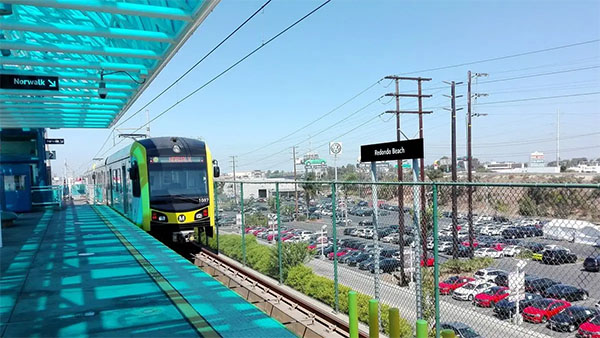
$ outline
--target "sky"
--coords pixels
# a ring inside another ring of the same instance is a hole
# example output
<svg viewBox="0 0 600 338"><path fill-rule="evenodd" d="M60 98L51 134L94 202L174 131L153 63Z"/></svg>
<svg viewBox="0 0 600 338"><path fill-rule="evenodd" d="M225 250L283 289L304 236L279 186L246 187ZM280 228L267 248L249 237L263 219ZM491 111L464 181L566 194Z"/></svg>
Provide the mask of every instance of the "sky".
<svg viewBox="0 0 600 338"><path fill-rule="evenodd" d="M550 51L455 67L449 66L600 39L600 1L350 1L334 0L218 79L151 123L151 136L175 136L201 138L206 141L224 172L231 172L231 156L236 156L237 170L293 170L292 147L297 146L297 154L316 152L331 164L334 160L328 153L328 142L343 142L343 154L336 159L338 164L356 163L361 145L395 140L395 117L383 111L395 109L395 102L382 95L394 91L394 85L382 78L387 75L404 74L432 78L423 84L423 93L434 95L423 100L424 109L434 111L424 117L425 163L429 164L441 157L450 155L451 114L442 108L450 106L450 88L444 81L467 82L467 71L489 74L473 81L473 93L489 94L474 103L474 112L487 115L473 118L473 156L483 161L528 161L530 152L543 151L548 162L556 159L557 122L560 118L560 155L562 159L577 157L600 158L600 41ZM273 0L265 9L173 88L148 107L151 119L319 5L323 1ZM266 1L222 1L134 104L125 116L135 113L195 63ZM90 161L97 153L103 158L125 146L127 141L112 139L101 149L111 130L62 129L48 131L49 137L65 137L65 146L55 147L58 159L53 162L54 173L61 173L64 160L78 173L92 166ZM458 84L457 115L458 156L466 155L466 86ZM408 138L418 137L417 115L401 115L401 129ZM137 128L147 120L141 112L125 124L122 128ZM416 93L416 81L400 81L401 93ZM416 98L401 98L401 109L413 110L417 108Z"/></svg>

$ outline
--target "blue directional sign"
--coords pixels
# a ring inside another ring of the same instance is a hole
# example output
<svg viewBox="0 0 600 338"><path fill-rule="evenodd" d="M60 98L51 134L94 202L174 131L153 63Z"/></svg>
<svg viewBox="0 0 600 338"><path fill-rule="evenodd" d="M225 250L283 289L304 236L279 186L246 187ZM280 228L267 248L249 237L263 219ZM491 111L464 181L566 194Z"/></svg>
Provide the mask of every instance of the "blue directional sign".
<svg viewBox="0 0 600 338"><path fill-rule="evenodd" d="M57 76L30 75L8 74L0 74L0 88L5 89L35 90L46 90L59 91L59 82Z"/></svg>

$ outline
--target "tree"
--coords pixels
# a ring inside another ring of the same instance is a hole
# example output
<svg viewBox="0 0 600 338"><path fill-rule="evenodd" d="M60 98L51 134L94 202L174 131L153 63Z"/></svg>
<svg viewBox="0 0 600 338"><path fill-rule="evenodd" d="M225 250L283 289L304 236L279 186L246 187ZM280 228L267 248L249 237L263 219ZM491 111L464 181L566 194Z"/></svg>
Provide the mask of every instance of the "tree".
<svg viewBox="0 0 600 338"><path fill-rule="evenodd" d="M437 181L441 178L443 178L443 171L439 169L432 169L426 171L426 176L432 181Z"/></svg>
<svg viewBox="0 0 600 338"><path fill-rule="evenodd" d="M319 190L319 185L315 183L311 183L307 182L302 184L302 187L304 191L304 197L306 201L307 209L307 214L308 212L308 207L310 204L310 200L316 196ZM305 181L316 181L316 179L315 174L311 172L306 175Z"/></svg>

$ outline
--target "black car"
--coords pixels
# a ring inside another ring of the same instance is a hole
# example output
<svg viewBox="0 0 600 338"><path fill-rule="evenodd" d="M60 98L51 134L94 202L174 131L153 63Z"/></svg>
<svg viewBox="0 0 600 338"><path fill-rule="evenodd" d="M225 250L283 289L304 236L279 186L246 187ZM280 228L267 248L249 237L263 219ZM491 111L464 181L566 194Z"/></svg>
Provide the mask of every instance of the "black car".
<svg viewBox="0 0 600 338"><path fill-rule="evenodd" d="M350 259L357 257L362 254L364 253L360 251L352 251L348 253L339 258L338 262L339 261L341 263L349 263Z"/></svg>
<svg viewBox="0 0 600 338"><path fill-rule="evenodd" d="M574 286L563 284L556 284L544 290L541 294L545 297L549 298L560 299L568 301L572 301L585 300L589 297L589 293L585 290Z"/></svg>
<svg viewBox="0 0 600 338"><path fill-rule="evenodd" d="M577 256L569 251L565 249L555 249L553 250L545 250L542 255L542 263L547 264L560 264L575 263L577 260Z"/></svg>
<svg viewBox="0 0 600 338"><path fill-rule="evenodd" d="M595 255L597 256L591 256L585 259L583 265L583 266L586 271L595 272L600 272L600 255Z"/></svg>
<svg viewBox="0 0 600 338"><path fill-rule="evenodd" d="M472 252L472 249L461 245L459 243L457 254L458 257L470 257ZM451 253L452 253L451 249L450 252Z"/></svg>
<svg viewBox="0 0 600 338"><path fill-rule="evenodd" d="M494 283L499 286L503 286L508 287L508 273L504 272L500 272L496 277L494 280Z"/></svg>
<svg viewBox="0 0 600 338"><path fill-rule="evenodd" d="M360 221L359 221L358 225L361 226L373 226L373 221L369 220L362 220Z"/></svg>
<svg viewBox="0 0 600 338"><path fill-rule="evenodd" d="M559 313L550 318L548 322L547 327L553 330L564 332L574 332L579 326L593 317L599 313L596 310L591 308L579 306L572 306L565 309Z"/></svg>
<svg viewBox="0 0 600 338"><path fill-rule="evenodd" d="M399 250L395 249L383 249L380 252L381 257L390 258Z"/></svg>
<svg viewBox="0 0 600 338"><path fill-rule="evenodd" d="M473 338L482 337L470 327L464 323L456 322L451 322L447 323L441 323L440 326L441 329L444 330L448 329L454 331L456 337L461 338Z"/></svg>
<svg viewBox="0 0 600 338"><path fill-rule="evenodd" d="M510 239L533 237L543 236L543 232L542 230L532 226L522 226L518 227L510 227L502 231L502 238Z"/></svg>
<svg viewBox="0 0 600 338"><path fill-rule="evenodd" d="M358 264L358 268L361 270L370 270L372 265L374 265L375 261L375 256L373 255L368 259L363 261Z"/></svg>
<svg viewBox="0 0 600 338"><path fill-rule="evenodd" d="M352 257L348 259L348 265L351 266L355 266L368 259L371 258L371 254L365 253L363 253L357 256L353 257Z"/></svg>
<svg viewBox="0 0 600 338"><path fill-rule="evenodd" d="M400 264L396 259L390 258L384 258L386 259L382 259L379 263L379 272L382 273L390 273L396 271ZM370 267L370 272L373 273L375 272L375 266L373 263Z"/></svg>
<svg viewBox="0 0 600 338"><path fill-rule="evenodd" d="M534 242L522 241L518 243L520 245L528 250L532 251L534 253L539 253L543 251L544 249L544 245L540 243Z"/></svg>
<svg viewBox="0 0 600 338"><path fill-rule="evenodd" d="M536 278L529 280L525 280L525 289L527 292L543 294L544 291L548 288L552 286L560 283L551 279L547 278Z"/></svg>
<svg viewBox="0 0 600 338"><path fill-rule="evenodd" d="M353 232L352 231L356 230L356 228L345 228L343 232L344 235L349 235Z"/></svg>
<svg viewBox="0 0 600 338"><path fill-rule="evenodd" d="M497 302L494 308L494 313L500 318L510 318L515 315L517 302L515 301L510 301L506 298ZM541 295L532 293L525 293L525 298L519 301L519 312L522 313L524 308L528 307L532 304L534 300L540 299L544 298Z"/></svg>

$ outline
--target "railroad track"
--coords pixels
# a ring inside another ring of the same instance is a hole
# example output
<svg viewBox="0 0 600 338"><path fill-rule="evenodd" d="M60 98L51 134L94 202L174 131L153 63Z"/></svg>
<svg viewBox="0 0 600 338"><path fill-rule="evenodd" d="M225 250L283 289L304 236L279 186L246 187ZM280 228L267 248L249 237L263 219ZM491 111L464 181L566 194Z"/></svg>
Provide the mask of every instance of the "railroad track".
<svg viewBox="0 0 600 338"><path fill-rule="evenodd" d="M249 302L255 305L272 317L276 319L300 337L349 337L349 327L347 321L329 312L330 308L325 308L305 299L306 296L300 296L263 276L222 255L217 255L207 249L203 249L194 257L194 264L233 290ZM359 336L366 338L368 334L359 330Z"/></svg>

